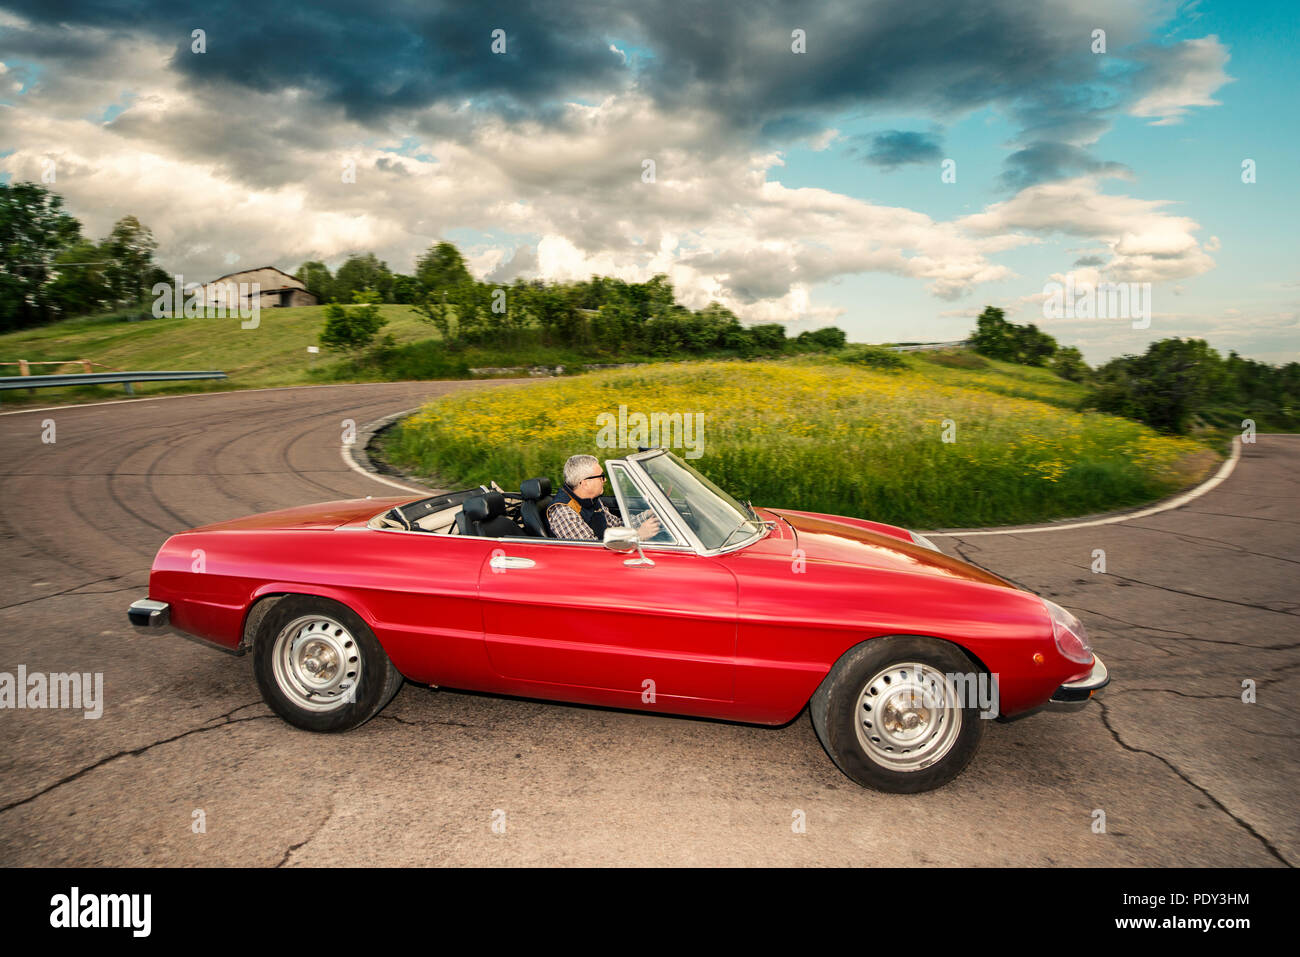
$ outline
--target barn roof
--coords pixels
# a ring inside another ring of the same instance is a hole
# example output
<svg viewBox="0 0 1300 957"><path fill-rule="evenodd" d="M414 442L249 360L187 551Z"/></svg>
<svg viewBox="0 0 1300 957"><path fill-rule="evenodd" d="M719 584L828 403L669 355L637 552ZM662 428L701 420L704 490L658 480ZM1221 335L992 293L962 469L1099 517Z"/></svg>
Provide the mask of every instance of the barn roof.
<svg viewBox="0 0 1300 957"><path fill-rule="evenodd" d="M265 266L246 269L219 277L204 284L205 285L215 284L224 280L249 273L269 270L277 272L296 283L302 283L302 281L278 268L273 266ZM290 287L297 289L304 289L306 284Z"/></svg>

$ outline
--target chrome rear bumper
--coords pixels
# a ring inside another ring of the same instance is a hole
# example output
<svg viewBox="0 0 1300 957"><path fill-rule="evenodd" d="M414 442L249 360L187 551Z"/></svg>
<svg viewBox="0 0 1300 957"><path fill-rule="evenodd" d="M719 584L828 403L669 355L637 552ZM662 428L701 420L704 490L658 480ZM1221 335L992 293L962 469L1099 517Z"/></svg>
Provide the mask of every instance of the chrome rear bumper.
<svg viewBox="0 0 1300 957"><path fill-rule="evenodd" d="M1098 655L1094 655L1094 662L1091 670L1086 676L1064 684L1057 689L1047 703L1048 710L1059 712L1070 712L1079 710L1086 706L1092 694L1108 685L1110 681L1108 670Z"/></svg>
<svg viewBox="0 0 1300 957"><path fill-rule="evenodd" d="M143 598L132 603L127 611L131 624L140 629L160 628L169 624L170 607L168 603Z"/></svg>

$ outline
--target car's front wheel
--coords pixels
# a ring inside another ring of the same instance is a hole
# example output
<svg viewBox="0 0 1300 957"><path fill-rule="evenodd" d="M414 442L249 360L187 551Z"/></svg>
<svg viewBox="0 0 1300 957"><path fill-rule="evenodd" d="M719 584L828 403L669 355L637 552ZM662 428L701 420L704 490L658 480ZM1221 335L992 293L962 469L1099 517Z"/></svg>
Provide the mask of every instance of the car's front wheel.
<svg viewBox="0 0 1300 957"><path fill-rule="evenodd" d="M970 691L984 678L962 652L949 643L921 637L899 636L871 639L849 650L835 665L809 701L809 709L818 738L839 768L850 778L863 786L894 793L914 793L939 787L954 778L973 758L985 729L979 701Z"/></svg>
<svg viewBox="0 0 1300 957"><path fill-rule="evenodd" d="M294 726L317 732L346 731L365 723L386 705L399 689L403 679L370 629L358 615L341 603L313 596L289 596L279 601L263 620L254 647L254 671L263 698L276 713Z"/></svg>

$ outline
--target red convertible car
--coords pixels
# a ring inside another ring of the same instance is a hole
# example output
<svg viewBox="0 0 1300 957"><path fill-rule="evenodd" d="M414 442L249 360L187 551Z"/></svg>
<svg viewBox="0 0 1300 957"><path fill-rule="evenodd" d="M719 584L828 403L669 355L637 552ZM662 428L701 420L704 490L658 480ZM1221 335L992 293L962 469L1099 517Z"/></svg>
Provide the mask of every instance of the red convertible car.
<svg viewBox="0 0 1300 957"><path fill-rule="evenodd" d="M289 509L206 526L169 537L153 562L148 598L131 604L128 617L139 628L169 627L241 654L251 651L259 688L270 707L292 725L314 731L343 731L364 723L391 701L403 679L434 686L771 725L787 724L807 706L818 737L842 772L860 784L892 792L924 791L949 781L972 759L988 718L1004 720L1045 708L1076 710L1110 680L1078 620L1070 612L964 561L943 555L919 534L867 520L783 509L757 509L736 500L669 451L649 450L606 462L615 515L659 518L659 531L642 543L633 527L606 528L603 541L558 541L546 521L550 481L526 480L518 493L479 488L419 499L353 500Z"/></svg>

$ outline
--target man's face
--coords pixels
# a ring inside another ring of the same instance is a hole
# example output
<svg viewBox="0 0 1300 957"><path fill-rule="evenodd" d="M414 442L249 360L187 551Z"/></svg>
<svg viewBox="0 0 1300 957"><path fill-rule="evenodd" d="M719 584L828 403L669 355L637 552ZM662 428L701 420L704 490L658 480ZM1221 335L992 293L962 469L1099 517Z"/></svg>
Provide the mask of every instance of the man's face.
<svg viewBox="0 0 1300 957"><path fill-rule="evenodd" d="M604 489L604 473L597 471L598 466L593 466L590 474L575 486L574 493L580 498L593 498L602 494Z"/></svg>

